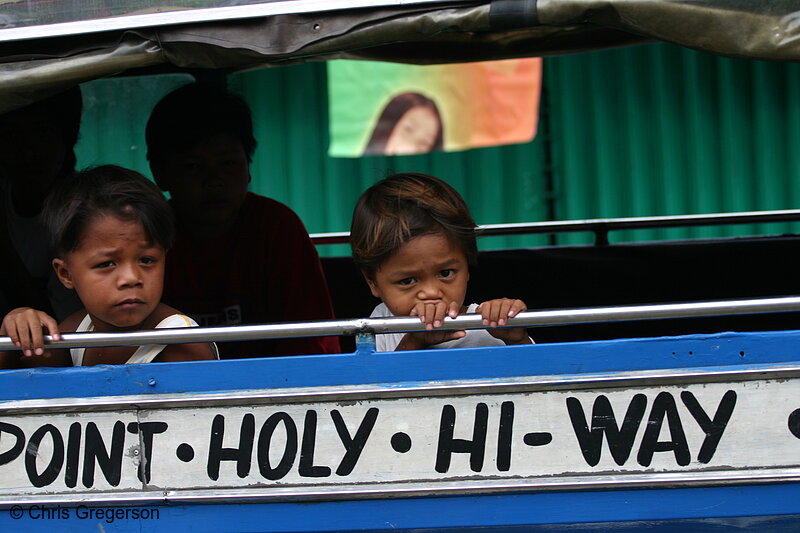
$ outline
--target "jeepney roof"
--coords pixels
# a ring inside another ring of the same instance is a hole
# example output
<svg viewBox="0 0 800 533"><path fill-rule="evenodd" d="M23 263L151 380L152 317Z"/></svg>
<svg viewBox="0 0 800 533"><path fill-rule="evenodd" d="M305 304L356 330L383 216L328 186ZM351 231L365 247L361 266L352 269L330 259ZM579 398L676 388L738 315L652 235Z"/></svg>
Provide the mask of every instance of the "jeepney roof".
<svg viewBox="0 0 800 533"><path fill-rule="evenodd" d="M75 84L106 76L206 70L236 71L295 62L341 58L379 60L426 64L560 54L656 41L669 42L717 54L762 59L793 61L800 59L800 1L692 0L493 0L463 1L409 0L225 0L173 0L168 7L154 0L98 0L93 2L0 0L0 112L19 107Z"/></svg>

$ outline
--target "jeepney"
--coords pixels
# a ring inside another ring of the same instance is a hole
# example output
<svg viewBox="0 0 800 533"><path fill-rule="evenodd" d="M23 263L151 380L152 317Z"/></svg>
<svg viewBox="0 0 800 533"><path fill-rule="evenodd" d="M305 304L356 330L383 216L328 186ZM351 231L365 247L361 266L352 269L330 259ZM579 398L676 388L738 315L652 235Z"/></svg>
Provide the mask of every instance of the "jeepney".
<svg viewBox="0 0 800 533"><path fill-rule="evenodd" d="M0 524L8 531L386 531L735 530L795 531L800 517L800 333L796 329L800 302L793 277L798 236L780 237L602 247L590 250L607 268L585 269L586 250L537 249L483 254L485 268L506 271L509 264L582 273L580 292L628 282L638 299L573 307L547 302L511 322L531 327L537 345L376 354L374 333L418 329L414 318L336 320L117 334L66 334L59 347L325 335L354 337L354 350L344 354L111 367L0 371ZM251 69L259 66L342 57L424 62L476 60L564 53L662 40L719 54L785 61L799 60L795 2L674 1L646 2L492 1L250 1L232 2L135 2L95 2L83 7L65 1L0 3L0 111L12 109L75 84L106 76ZM800 211L511 224L483 228L486 234L596 231L601 241L608 231L638 227L800 220ZM358 278L345 259L326 261L328 276L339 277L343 310L354 301ZM668 273L658 267L665 253L693 263L692 275ZM724 290L753 274L777 283L756 287L752 296ZM477 318L465 315L447 322L453 328L481 328ZM497 294L509 280L493 278L477 290ZM320 243L346 240L346 234L314 235ZM650 273L635 281L629 272Z"/></svg>

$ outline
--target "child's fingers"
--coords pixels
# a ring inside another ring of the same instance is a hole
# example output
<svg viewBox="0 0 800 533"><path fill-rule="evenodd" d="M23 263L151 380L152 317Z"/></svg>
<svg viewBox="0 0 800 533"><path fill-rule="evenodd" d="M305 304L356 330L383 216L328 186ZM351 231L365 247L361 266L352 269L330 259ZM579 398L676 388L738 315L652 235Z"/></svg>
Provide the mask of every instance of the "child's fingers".
<svg viewBox="0 0 800 533"><path fill-rule="evenodd" d="M507 300L508 306L507 311L505 307L501 313L500 325L505 325L507 322L507 318L513 318L520 312L527 310L527 307L523 301L518 299L513 300Z"/></svg>
<svg viewBox="0 0 800 533"><path fill-rule="evenodd" d="M7 336L11 339L15 346L20 347L20 341L18 332L14 324L6 324L5 319L2 326L0 329L0 334Z"/></svg>
<svg viewBox="0 0 800 533"><path fill-rule="evenodd" d="M449 315L450 308L449 304L445 304L444 302L439 302L434 305L434 312L433 327L437 328L442 326L445 317Z"/></svg>
<svg viewBox="0 0 800 533"><path fill-rule="evenodd" d="M40 355L44 353L44 340L43 329L40 324L40 326L35 328L35 324L32 324L30 328L30 334L31 342L33 350L36 355Z"/></svg>
<svg viewBox="0 0 800 533"><path fill-rule="evenodd" d="M453 330L455 331L442 332L445 334L443 339L438 342L444 342L452 340L456 340L462 338L466 335L466 330Z"/></svg>
<svg viewBox="0 0 800 533"><path fill-rule="evenodd" d="M20 308L12 311L4 318L2 329L6 331L14 344L22 350L24 355L29 356L35 353L39 355L44 354L44 341L43 328L50 332L54 339L59 340L60 336L57 322L47 314L30 308Z"/></svg>
<svg viewBox="0 0 800 533"><path fill-rule="evenodd" d="M49 333L54 340L61 340L61 335L59 330L57 321L53 318L45 313L41 313L39 317L41 324Z"/></svg>
<svg viewBox="0 0 800 533"><path fill-rule="evenodd" d="M14 331L17 335L11 335L11 338L14 339L16 345L22 350L24 355L28 356L32 355L33 341L31 331L28 322L24 321L19 321L15 323Z"/></svg>
<svg viewBox="0 0 800 533"><path fill-rule="evenodd" d="M451 318L455 318L457 317L461 307L459 303L455 301L451 301L448 305L447 315Z"/></svg>
<svg viewBox="0 0 800 533"><path fill-rule="evenodd" d="M518 299L514 299L512 305L511 310L508 316L511 317L516 316L520 312L526 311L527 307L524 301Z"/></svg>
<svg viewBox="0 0 800 533"><path fill-rule="evenodd" d="M421 322L426 324L426 329L430 330L434 326L432 326L434 314L434 308L433 304L421 302L416 304L409 314L412 316L418 316Z"/></svg>
<svg viewBox="0 0 800 533"><path fill-rule="evenodd" d="M522 300L514 299L502 298L483 302L477 309L482 315L484 325L492 327L503 326L507 324L507 319L516 316L518 313L527 309L525 304Z"/></svg>
<svg viewBox="0 0 800 533"><path fill-rule="evenodd" d="M421 304L424 308L424 313L421 317L422 322L426 324L426 329L430 331L434 328L441 326L444 315L444 304L440 303L425 303Z"/></svg>
<svg viewBox="0 0 800 533"><path fill-rule="evenodd" d="M506 299L501 300L500 309L498 315L498 325L503 326L506 324L509 317L513 316L512 312L513 308L514 300Z"/></svg>
<svg viewBox="0 0 800 533"><path fill-rule="evenodd" d="M428 331L442 326L446 317L456 318L461 306L456 302L445 303L440 301L436 303L431 303L423 302L417 303L410 313L411 316L419 316L421 321L425 324Z"/></svg>
<svg viewBox="0 0 800 533"><path fill-rule="evenodd" d="M491 300L481 304L480 311L483 318L483 324L492 328L497 327L500 316L501 300Z"/></svg>
<svg viewBox="0 0 800 533"><path fill-rule="evenodd" d="M456 330L452 331L438 331L426 332L424 342L427 346L439 344L452 340L463 338L466 334L466 330Z"/></svg>

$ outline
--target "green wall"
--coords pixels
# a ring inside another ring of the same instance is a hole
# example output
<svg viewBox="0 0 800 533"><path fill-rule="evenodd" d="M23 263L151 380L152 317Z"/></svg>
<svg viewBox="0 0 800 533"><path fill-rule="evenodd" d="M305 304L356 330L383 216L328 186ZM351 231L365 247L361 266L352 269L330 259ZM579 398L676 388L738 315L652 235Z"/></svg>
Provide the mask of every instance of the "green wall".
<svg viewBox="0 0 800 533"><path fill-rule="evenodd" d="M353 205L363 189L393 171L422 171L447 179L463 194L480 224L547 220L552 213L556 219L665 215L800 207L800 158L792 147L800 145L800 102L794 97L800 88L800 65L721 58L668 45L646 46L545 59L544 90L539 135L533 142L520 145L418 156L345 159L328 157L327 101L325 64L319 63L267 69L231 76L229 86L247 99L253 109L259 143L252 167L252 190L287 203L302 217L311 233L347 230ZM97 80L84 86L85 116L78 151L80 166L114 163L134 168L148 175L143 132L149 110L163 94L188 80L184 76ZM611 233L611 241L722 236L731 234L800 231L796 225L774 224L759 227L695 228ZM551 241L545 236L495 237L480 241L483 249L543 245ZM591 235L557 235L558 243L591 243ZM346 245L321 248L324 255L349 253Z"/></svg>

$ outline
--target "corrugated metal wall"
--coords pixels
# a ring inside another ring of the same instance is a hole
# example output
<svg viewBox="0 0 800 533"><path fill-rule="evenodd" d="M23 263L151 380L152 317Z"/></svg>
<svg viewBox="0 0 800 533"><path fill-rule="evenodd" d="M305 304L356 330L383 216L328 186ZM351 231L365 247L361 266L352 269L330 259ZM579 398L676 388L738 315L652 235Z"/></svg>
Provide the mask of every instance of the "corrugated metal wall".
<svg viewBox="0 0 800 533"><path fill-rule="evenodd" d="M326 75L323 65L302 65L287 68L264 70L231 78L231 88L247 97L260 121L258 135L260 149L253 163L254 191L282 200L299 212L311 232L348 230L354 205L361 192L374 182L394 171L412 171L428 173L444 178L462 193L481 224L545 219L546 207L542 183L542 142L454 153L435 153L423 156L344 158L327 157L328 135ZM540 236L523 239L501 238L492 243L496 247L543 244L547 239ZM347 246L338 248L340 253L349 253Z"/></svg>
<svg viewBox="0 0 800 533"><path fill-rule="evenodd" d="M231 76L230 87L246 97L253 108L259 145L252 167L253 190L285 202L298 212L311 232L347 230L353 205L363 189L392 171L418 171L446 178L465 196L479 224L546 220L550 211L561 219L679 214L800 207L800 157L793 148L800 145L799 65L726 59L667 45L649 45L619 50L545 59L543 115L539 138L527 144L454 153L404 157L329 158L326 154L328 139L325 65L313 64L274 68ZM149 174L144 155L143 129L150 109L161 96L186 79L176 76L163 78L135 78L94 82L85 88L86 110L78 160L81 165L115 162ZM746 233L797 231L797 227L773 224L762 228L702 228L612 233L612 240L701 237ZM481 248L499 248L547 244L548 239L542 236L485 239ZM589 235L557 236L558 243L592 242ZM324 254L348 254L346 245L323 249Z"/></svg>
<svg viewBox="0 0 800 533"><path fill-rule="evenodd" d="M669 45L648 45L613 51L560 57L546 62L546 83L550 108L557 217L562 219L679 214L792 208L800 207L800 168L798 126L800 69L797 64L772 63L722 58ZM772 225L761 227L696 228L612 233L612 240L699 237L740 234L744 232L781 232L793 229L789 225ZM563 237L560 242L580 242L580 236Z"/></svg>

